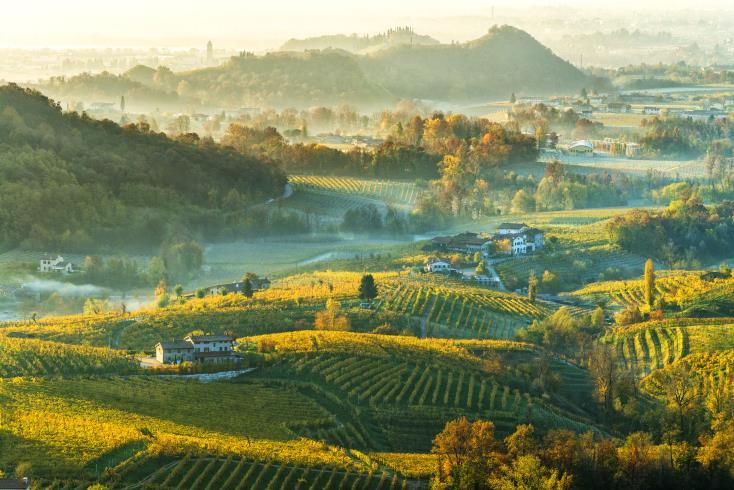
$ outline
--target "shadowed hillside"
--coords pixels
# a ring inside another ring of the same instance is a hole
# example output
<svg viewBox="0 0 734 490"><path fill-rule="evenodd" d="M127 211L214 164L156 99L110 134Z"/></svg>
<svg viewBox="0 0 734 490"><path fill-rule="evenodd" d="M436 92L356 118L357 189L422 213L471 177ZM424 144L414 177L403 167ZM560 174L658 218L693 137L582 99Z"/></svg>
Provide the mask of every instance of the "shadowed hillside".
<svg viewBox="0 0 734 490"><path fill-rule="evenodd" d="M0 233L4 245L25 244L40 247L62 247L66 249L91 249L108 245L151 246L159 244L173 228L216 233L223 227L218 196L230 195L240 205L259 202L282 193L285 178L280 172L254 158L246 157L212 143L201 142L195 137L174 140L151 131L145 123L121 127L110 121L96 121L76 113L62 114L60 107L51 100L36 92L10 85L0 88Z"/></svg>

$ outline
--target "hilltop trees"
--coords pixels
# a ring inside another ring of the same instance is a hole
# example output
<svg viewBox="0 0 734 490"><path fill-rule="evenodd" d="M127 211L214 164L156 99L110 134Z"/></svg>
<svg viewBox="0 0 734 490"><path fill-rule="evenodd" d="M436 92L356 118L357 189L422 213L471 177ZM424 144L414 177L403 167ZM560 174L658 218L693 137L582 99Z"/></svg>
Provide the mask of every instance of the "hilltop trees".
<svg viewBox="0 0 734 490"><path fill-rule="evenodd" d="M628 251L645 255L664 261L671 265L682 266L689 264L696 265L703 261L729 256L734 235L734 225L731 220L734 213L734 202L722 201L715 206L706 207L698 196L693 196L685 200L673 200L668 207L662 211L634 210L612 219L606 227L611 241Z"/></svg>

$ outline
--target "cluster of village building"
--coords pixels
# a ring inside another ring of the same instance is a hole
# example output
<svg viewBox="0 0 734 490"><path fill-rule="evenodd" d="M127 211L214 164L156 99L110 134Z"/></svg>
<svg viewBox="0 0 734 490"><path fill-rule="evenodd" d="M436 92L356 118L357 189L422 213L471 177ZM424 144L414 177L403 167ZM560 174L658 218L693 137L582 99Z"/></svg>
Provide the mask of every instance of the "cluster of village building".
<svg viewBox="0 0 734 490"><path fill-rule="evenodd" d="M533 96L518 98L515 104L519 106L532 106L540 104L560 110L572 110L584 118L591 119L594 113L615 113L619 114L636 113L652 116L666 115L671 117L690 118L695 121L701 121L718 120L726 118L730 112L734 112L734 97L728 97L721 102L705 101L698 101L689 108L679 106L671 107L666 107L655 104L674 104L691 103L692 101L682 99L682 94L673 99L669 95L663 96L640 93L612 96L603 94L591 95L582 101L572 97L552 97L548 98ZM639 108L633 108L633 104Z"/></svg>
<svg viewBox="0 0 734 490"><path fill-rule="evenodd" d="M468 255L474 255L478 253L485 259L494 256L511 256L522 255L537 251L544 247L544 232L522 223L502 223L494 234L490 235L467 232L452 236L441 236L433 238L431 242L431 250L438 252L450 252ZM430 257L424 267L424 271L429 273L460 274L450 260L440 257ZM498 282L497 278L482 274L475 274L472 279L483 284L490 284Z"/></svg>

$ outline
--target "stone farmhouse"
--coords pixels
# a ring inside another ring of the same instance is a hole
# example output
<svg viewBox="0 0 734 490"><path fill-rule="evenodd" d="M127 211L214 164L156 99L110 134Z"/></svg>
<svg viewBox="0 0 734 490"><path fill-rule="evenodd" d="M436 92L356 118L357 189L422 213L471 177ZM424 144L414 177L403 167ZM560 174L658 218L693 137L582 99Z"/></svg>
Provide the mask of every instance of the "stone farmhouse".
<svg viewBox="0 0 734 490"><path fill-rule="evenodd" d="M235 341L232 337L224 335L189 335L183 340L167 342L159 342L155 347L157 361L162 364L179 364L187 362L206 364L229 363L241 361L241 356L234 351Z"/></svg>

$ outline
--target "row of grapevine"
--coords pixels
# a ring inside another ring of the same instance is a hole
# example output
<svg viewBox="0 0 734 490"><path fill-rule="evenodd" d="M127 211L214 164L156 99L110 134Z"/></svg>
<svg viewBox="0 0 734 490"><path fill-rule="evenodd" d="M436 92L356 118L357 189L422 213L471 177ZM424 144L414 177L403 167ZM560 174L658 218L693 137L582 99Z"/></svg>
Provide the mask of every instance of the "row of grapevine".
<svg viewBox="0 0 734 490"><path fill-rule="evenodd" d="M134 371L135 363L122 352L101 348L72 345L34 339L0 337L0 378L7 377L103 373Z"/></svg>
<svg viewBox="0 0 734 490"><path fill-rule="evenodd" d="M298 188L304 188L359 195L381 199L392 203L410 205L414 205L420 193L413 183L386 180L371 180L342 177L316 176L289 176L290 182Z"/></svg>
<svg viewBox="0 0 734 490"><path fill-rule="evenodd" d="M417 280L398 279L393 281L386 281L382 286L381 296L383 301L381 307L386 310L397 311L412 317L425 317L429 325L429 334L436 337L502 339L513 339L517 329L525 325L533 319L545 317L550 311L543 303L534 303L523 297L489 290L482 290L462 285L452 285L447 287L421 283Z"/></svg>
<svg viewBox="0 0 734 490"><path fill-rule="evenodd" d="M687 355L689 349L687 328L681 327L660 327L641 329L629 333L612 335L611 342L618 358L622 359L628 369L636 368L641 374L649 374L652 370L662 368Z"/></svg>
<svg viewBox="0 0 734 490"><path fill-rule="evenodd" d="M408 480L396 474L389 474L383 471L368 473L340 467L314 467L299 465L290 465L275 461L256 461L241 459L187 455L171 465L164 467L165 471L154 472L140 483L142 488L154 489L229 490L292 490L367 489L394 490L408 488Z"/></svg>

